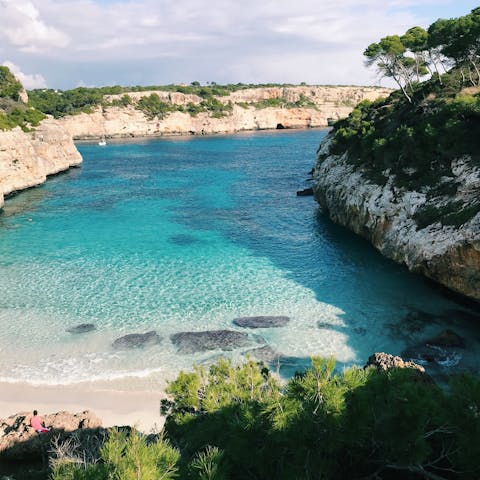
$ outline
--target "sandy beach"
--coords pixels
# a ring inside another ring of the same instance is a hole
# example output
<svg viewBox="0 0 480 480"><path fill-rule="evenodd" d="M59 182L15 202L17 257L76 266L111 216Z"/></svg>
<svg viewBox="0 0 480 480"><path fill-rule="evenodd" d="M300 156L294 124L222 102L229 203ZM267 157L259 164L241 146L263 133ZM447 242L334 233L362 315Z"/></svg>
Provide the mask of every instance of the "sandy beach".
<svg viewBox="0 0 480 480"><path fill-rule="evenodd" d="M41 415L65 411L75 413L89 410L93 412L102 420L103 426L107 427L117 425L134 425L140 430L146 433L160 430L165 420L160 415L160 399L165 395L161 392L137 391L107 390L98 387L94 384L69 386L34 386L27 384L0 383L0 419L5 418L19 412L37 409Z"/></svg>

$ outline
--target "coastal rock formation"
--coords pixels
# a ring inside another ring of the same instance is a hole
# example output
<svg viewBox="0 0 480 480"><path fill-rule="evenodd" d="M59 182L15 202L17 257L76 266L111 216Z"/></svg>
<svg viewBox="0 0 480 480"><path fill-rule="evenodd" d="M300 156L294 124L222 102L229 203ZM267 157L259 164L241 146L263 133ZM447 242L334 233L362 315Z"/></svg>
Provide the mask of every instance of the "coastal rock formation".
<svg viewBox="0 0 480 480"><path fill-rule="evenodd" d="M290 318L286 316L256 316L252 317L241 317L233 319L233 323L238 326L246 328L271 328L282 327L288 324L290 320Z"/></svg>
<svg viewBox="0 0 480 480"><path fill-rule="evenodd" d="M9 131L0 131L0 208L3 204L5 195L24 189L38 185L46 181L47 176L58 173L81 163L82 159L73 142L70 134L55 119L47 118L32 132L24 132L18 127Z"/></svg>
<svg viewBox="0 0 480 480"><path fill-rule="evenodd" d="M216 331L186 332L177 333L170 336L172 342L177 348L179 353L188 354L212 350L217 350L229 351L238 348L244 347L250 345L250 339L247 333L228 330L218 330Z"/></svg>
<svg viewBox="0 0 480 480"><path fill-rule="evenodd" d="M177 106L198 105L205 99L196 95L162 91L128 92L131 101L132 105L99 107L91 114L83 113L77 115L64 117L58 120L74 139L111 138L164 135L231 133L246 130L276 129L280 124L285 128L302 128L327 126L333 120L346 117L357 103L366 99L373 100L381 96L387 96L391 90L382 88L368 87L334 87L306 86L296 87L251 88L233 92L226 96L215 96L216 100L226 105L231 104L233 109L227 115L217 118L208 112L201 112L195 115L186 112L174 111L162 118L155 117L149 118L141 111L135 108L135 104L143 97L156 93L160 100ZM293 105L303 99L307 99L307 104L298 108L268 107L255 105L270 99L280 99L287 105ZM121 99L123 94L106 96L105 101L110 102Z"/></svg>
<svg viewBox="0 0 480 480"><path fill-rule="evenodd" d="M42 417L46 425L51 428L50 432L41 434L38 433L30 426L31 412L21 412L4 419L0 419L0 459L23 461L28 462L33 460L40 459L48 452L52 438L59 435L63 435L80 430L97 430L101 428L102 424L101 420L93 413L89 411L78 413L60 412L48 415Z"/></svg>
<svg viewBox="0 0 480 480"><path fill-rule="evenodd" d="M370 356L364 368L372 366L376 368L381 371L386 371L395 368L411 368L417 370L423 374L426 370L421 366L413 362L408 361L404 361L401 357L381 352L377 352Z"/></svg>
<svg viewBox="0 0 480 480"><path fill-rule="evenodd" d="M407 266L410 270L422 274L452 290L480 302L480 212L458 225L442 222L441 208L458 202L465 205L478 203L478 193L480 189L480 171L467 156L451 160L452 176L439 179L440 184L433 187L425 186L418 191L412 191L398 184L396 177L385 172L386 181L378 184L355 164L355 160L346 153L337 156L331 152L332 140L329 135L319 149L314 175L314 193L317 200L332 220L366 238L384 255ZM419 213L425 215L433 212L433 221L421 223L419 219ZM445 191L454 191L446 195L436 194L434 189L440 186Z"/></svg>
<svg viewBox="0 0 480 480"><path fill-rule="evenodd" d="M161 341L161 337L154 331L150 331L143 334L128 334L117 339L113 343L113 347L117 349L123 349L140 348L153 345L159 344Z"/></svg>

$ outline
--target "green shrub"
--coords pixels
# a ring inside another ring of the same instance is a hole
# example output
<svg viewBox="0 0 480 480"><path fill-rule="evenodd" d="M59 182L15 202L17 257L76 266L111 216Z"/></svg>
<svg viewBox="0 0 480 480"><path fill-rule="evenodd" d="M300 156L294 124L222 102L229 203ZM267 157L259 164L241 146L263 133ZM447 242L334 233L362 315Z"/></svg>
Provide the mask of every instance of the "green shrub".
<svg viewBox="0 0 480 480"><path fill-rule="evenodd" d="M4 66L0 66L0 97L10 98L15 101L19 101L19 95L23 87L19 81L15 77L11 72L8 67Z"/></svg>

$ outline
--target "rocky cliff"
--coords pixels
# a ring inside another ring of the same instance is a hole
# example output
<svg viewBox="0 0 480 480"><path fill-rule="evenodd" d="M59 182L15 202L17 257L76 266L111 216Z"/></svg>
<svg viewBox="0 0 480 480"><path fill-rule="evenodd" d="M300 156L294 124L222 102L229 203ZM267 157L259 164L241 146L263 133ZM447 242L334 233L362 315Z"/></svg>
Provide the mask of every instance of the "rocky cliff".
<svg viewBox="0 0 480 480"><path fill-rule="evenodd" d="M3 204L5 195L43 183L49 175L55 174L81 163L82 159L73 142L70 134L55 119L47 118L32 132L24 132L18 127L8 131L0 131L0 208Z"/></svg>
<svg viewBox="0 0 480 480"><path fill-rule="evenodd" d="M387 170L382 172L382 181L378 182L361 167L361 162L349 152L334 154L332 133L320 147L314 171L314 195L333 221L347 227L370 241L384 255L407 266L411 270L422 274L458 293L480 302L480 212L467 215L470 207L478 204L480 188L480 167L467 155L452 159L449 166L449 176L440 176L437 185L425 185L415 190L399 184L398 176ZM452 206L462 205L464 218L455 222L441 213L450 212ZM425 214L430 214L431 218L425 222Z"/></svg>
<svg viewBox="0 0 480 480"><path fill-rule="evenodd" d="M175 110L161 118L157 116L151 118L138 108L138 101L153 94L158 95L160 101L177 106L200 105L204 99L197 95L163 91L128 92L131 105L121 106L99 106L93 112L63 117L59 120L62 126L76 139L87 139L103 137L112 138L158 135L233 133L238 131L283 128L301 128L326 126L330 121L346 117L357 103L366 99L372 100L389 94L390 90L381 88L365 87L334 87L303 86L293 87L251 88L236 91L224 96L214 96L215 100L232 108L225 115L217 117L210 112L202 112L195 114ZM119 102L124 95L110 95L105 97L106 104ZM269 107L265 101L276 99L277 106ZM296 103L303 106L294 107Z"/></svg>

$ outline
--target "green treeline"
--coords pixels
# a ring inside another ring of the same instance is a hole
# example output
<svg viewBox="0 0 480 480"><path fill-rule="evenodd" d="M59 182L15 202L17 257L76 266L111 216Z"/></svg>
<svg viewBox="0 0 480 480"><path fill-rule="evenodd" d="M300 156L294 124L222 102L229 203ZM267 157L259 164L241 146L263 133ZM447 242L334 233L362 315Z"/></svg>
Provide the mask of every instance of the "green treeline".
<svg viewBox="0 0 480 480"><path fill-rule="evenodd" d="M36 125L46 116L34 108L30 105L25 105L20 98L20 94L23 88L21 84L10 71L8 67L4 66L0 66L0 130L9 130L19 125L26 132Z"/></svg>
<svg viewBox="0 0 480 480"><path fill-rule="evenodd" d="M359 104L347 119L338 121L334 126L332 152L338 154L349 153L348 159L373 182L382 185L394 174L396 186L418 191L426 187L430 198L455 195L458 186L452 179L452 160L462 158L473 167L480 165L480 7L458 19L438 20L426 30L419 27L410 28L403 36L388 36L369 46L364 52L368 65L376 65L380 74L394 79L401 88L386 99ZM418 212L416 220L420 228L440 219L443 224L459 226L472 218L480 209L480 200L471 204L453 203Z"/></svg>
<svg viewBox="0 0 480 480"><path fill-rule="evenodd" d="M134 432L125 434L113 430L96 458L89 462L78 460L86 457L83 451L51 458L52 471L51 480L163 479L256 480L403 479L478 479L480 474L480 380L462 376L453 379L448 389L444 390L435 385L427 375L413 369L396 369L383 372L371 367L366 369L352 368L336 373L334 359L312 358L312 367L296 375L283 387L264 365L252 361L236 366L223 359L207 369L198 368L193 372L180 374L169 386L170 400L163 401L162 411L168 415L163 436L152 438Z"/></svg>

